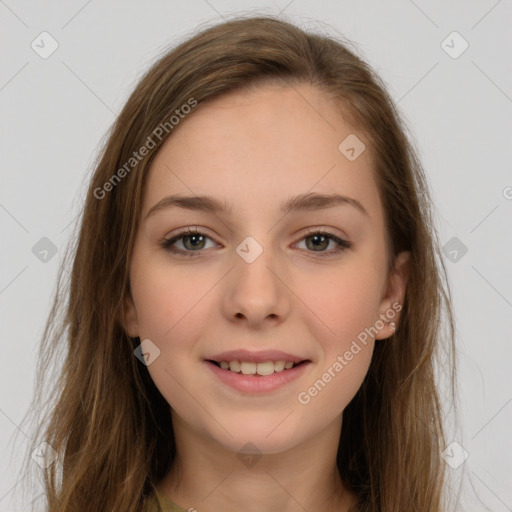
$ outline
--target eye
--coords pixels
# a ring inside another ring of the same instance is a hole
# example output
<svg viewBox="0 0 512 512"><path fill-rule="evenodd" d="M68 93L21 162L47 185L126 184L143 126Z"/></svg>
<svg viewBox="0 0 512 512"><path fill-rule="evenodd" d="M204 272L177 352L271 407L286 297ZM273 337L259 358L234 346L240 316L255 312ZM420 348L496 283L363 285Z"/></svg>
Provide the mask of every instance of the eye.
<svg viewBox="0 0 512 512"><path fill-rule="evenodd" d="M197 228L192 229L188 228L187 231L177 235L169 239L165 239L161 244L163 248L180 256L195 256L200 250L205 248L205 240L210 238L196 229ZM175 242L181 242L185 250L174 247Z"/></svg>
<svg viewBox="0 0 512 512"><path fill-rule="evenodd" d="M307 233L305 237L300 241L305 240L307 244L305 244L308 249L312 248L312 252L321 257L329 256L338 253L342 252L352 247L352 243L342 239L333 234L321 229L313 229ZM338 245L333 249L328 251L322 250L328 247L331 242L332 242Z"/></svg>
<svg viewBox="0 0 512 512"><path fill-rule="evenodd" d="M213 240L195 228L192 229L188 228L186 230L169 239L165 239L161 244L164 249L179 256L190 256L194 257L199 255L202 249L205 249L206 240ZM346 250L352 248L352 243L348 241L341 239L335 235L321 229L313 229L307 233L307 235L300 240L306 240L306 247L308 252L312 252L321 257L329 256ZM332 250L325 250L331 243L337 244ZM181 243L184 249L174 247L177 242Z"/></svg>

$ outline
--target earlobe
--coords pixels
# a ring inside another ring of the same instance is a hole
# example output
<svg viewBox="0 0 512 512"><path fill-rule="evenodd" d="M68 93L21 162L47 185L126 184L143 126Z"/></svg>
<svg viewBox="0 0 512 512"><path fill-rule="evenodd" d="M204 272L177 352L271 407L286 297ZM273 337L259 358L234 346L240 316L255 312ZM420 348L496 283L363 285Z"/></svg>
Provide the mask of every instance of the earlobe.
<svg viewBox="0 0 512 512"><path fill-rule="evenodd" d="M375 339L381 339L390 338L398 328L400 315L399 312L403 306L410 269L410 259L411 253L408 251L404 251L396 255L394 269L388 280L387 289L381 303L379 316L382 321L378 323L383 326L375 337Z"/></svg>

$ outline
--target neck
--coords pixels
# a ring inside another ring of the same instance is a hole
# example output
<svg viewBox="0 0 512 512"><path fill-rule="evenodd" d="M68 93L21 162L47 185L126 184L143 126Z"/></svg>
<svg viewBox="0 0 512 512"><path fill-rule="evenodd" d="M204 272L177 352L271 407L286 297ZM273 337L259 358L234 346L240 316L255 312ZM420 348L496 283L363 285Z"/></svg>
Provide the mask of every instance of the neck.
<svg viewBox="0 0 512 512"><path fill-rule="evenodd" d="M341 428L341 416L315 437L280 453L249 455L238 454L194 432L174 415L173 420L177 450L176 462L167 475L157 486L160 492L185 509L195 509L207 512L222 510L226 512L244 510L248 512L297 512L306 510L310 512L348 512L356 497L341 481L336 463L336 454Z"/></svg>

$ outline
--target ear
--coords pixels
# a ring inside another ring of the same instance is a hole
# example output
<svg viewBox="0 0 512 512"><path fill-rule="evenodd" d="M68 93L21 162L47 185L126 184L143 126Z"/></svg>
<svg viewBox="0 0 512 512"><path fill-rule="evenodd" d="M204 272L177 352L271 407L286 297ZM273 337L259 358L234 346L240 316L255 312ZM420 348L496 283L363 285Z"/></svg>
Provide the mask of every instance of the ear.
<svg viewBox="0 0 512 512"><path fill-rule="evenodd" d="M389 276L386 290L380 304L379 311L379 317L383 322L376 321L377 325L384 324L374 339L384 339L390 337L398 327L400 315L399 311L403 308L403 304L410 270L410 257L411 255L409 251L403 251L396 256L395 260L394 269Z"/></svg>
<svg viewBox="0 0 512 512"><path fill-rule="evenodd" d="M121 323L130 338L135 338L139 336L138 331L138 321L136 309L133 300L130 290L128 288L125 298L123 302L123 310L121 314Z"/></svg>

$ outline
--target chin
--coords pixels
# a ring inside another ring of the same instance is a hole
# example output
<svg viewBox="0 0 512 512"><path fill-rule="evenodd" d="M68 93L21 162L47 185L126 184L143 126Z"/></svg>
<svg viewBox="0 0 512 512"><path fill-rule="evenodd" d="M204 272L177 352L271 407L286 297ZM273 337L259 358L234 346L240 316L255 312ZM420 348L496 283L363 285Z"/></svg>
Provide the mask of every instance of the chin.
<svg viewBox="0 0 512 512"><path fill-rule="evenodd" d="M300 440L301 434L297 432L293 423L288 420L282 421L286 417L286 413L280 417L276 418L271 421L250 421L247 417L237 422L223 424L229 434L222 430L215 435L215 439L227 449L237 453L275 454L284 452L294 447Z"/></svg>

